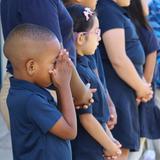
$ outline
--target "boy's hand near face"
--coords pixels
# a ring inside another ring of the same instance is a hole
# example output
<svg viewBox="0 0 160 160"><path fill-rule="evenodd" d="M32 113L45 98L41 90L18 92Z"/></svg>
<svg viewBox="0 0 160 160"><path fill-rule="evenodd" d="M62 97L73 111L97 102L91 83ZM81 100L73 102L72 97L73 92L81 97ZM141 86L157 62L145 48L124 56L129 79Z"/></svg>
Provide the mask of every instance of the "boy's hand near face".
<svg viewBox="0 0 160 160"><path fill-rule="evenodd" d="M66 50L62 50L58 57L57 58L54 68L52 71L50 71L52 81L56 88L63 87L67 86L65 85L70 85L70 83L72 72L72 64L70 59L68 55L68 52Z"/></svg>

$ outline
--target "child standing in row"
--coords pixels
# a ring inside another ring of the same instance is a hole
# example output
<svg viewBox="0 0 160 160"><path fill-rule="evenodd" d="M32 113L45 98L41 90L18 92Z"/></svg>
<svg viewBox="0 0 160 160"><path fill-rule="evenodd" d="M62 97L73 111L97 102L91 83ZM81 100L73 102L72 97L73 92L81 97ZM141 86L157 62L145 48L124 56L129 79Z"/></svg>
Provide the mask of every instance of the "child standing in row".
<svg viewBox="0 0 160 160"><path fill-rule="evenodd" d="M100 26L102 33L102 40L99 46L106 78L106 81L108 88L109 93L116 107L117 115L117 124L112 131L112 134L119 140L122 145L122 156L117 160L127 160L128 156L129 150L139 150L139 142L140 138L139 133L139 126L138 111L136 99L140 99L144 101L147 101L151 99L153 93L151 88L149 84L143 81L142 77L143 73L143 65L145 60L144 53L143 49L139 40L132 22L128 16L127 11L122 7L129 7L131 0L99 0L97 4L97 9Z"/></svg>
<svg viewBox="0 0 160 160"><path fill-rule="evenodd" d="M145 55L145 64L143 68L144 68L144 77L147 82L151 84L154 91L155 91L155 84L154 71L156 63L157 52L159 48L156 37L155 36L152 29L149 24L146 17L148 16L149 12L148 6L146 0L133 0L135 1L131 1L131 5L128 8L129 13L134 24L135 24L138 36L144 49ZM156 139L160 138L160 124L156 122L160 121L160 111L157 106L155 102L155 98L154 94L152 99L146 103L141 103L139 106L139 111L140 129L140 133L141 137L145 137L150 139ZM141 154L144 148L144 146L145 138L141 138L141 144L140 151L134 153L134 152L130 154L129 160L140 159Z"/></svg>
<svg viewBox="0 0 160 160"><path fill-rule="evenodd" d="M100 81L95 72L90 68L89 63L90 59L86 56L94 54L100 40L100 34L99 23L96 14L88 8L85 8L80 5L73 5L67 8L74 22L75 41L77 53L77 70L80 76L84 83L90 83L92 87L97 89L97 91L94 95L94 99L95 101L93 105L86 110L82 109L77 111L78 121L78 134L76 138L72 143L73 160L104 160L103 153L105 157L110 157L114 158L120 155L121 151L120 150L120 144L115 140L113 138L106 124L106 123L109 118L109 112L107 103L106 98L106 93Z"/></svg>
<svg viewBox="0 0 160 160"><path fill-rule="evenodd" d="M146 18L148 14L148 10L147 3L143 0L134 0L128 8L129 13L136 27L137 33L144 49L145 55L144 73L144 77L147 82L148 83L152 84L153 91L155 89L154 74L155 67L156 63L157 51L159 50L159 46L156 38L151 27L150 26ZM155 103L154 95L151 100L146 103L142 103L139 105L140 115L141 132L141 136L143 137L152 138L150 139L160 138L160 134L159 125L157 122L159 116L157 116L159 111ZM153 126L151 130L149 126Z"/></svg>
<svg viewBox="0 0 160 160"><path fill-rule="evenodd" d="M72 64L66 51L61 49L60 43L52 32L46 28L40 26L28 24L18 26L10 33L5 42L4 49L5 56L7 57L12 64L13 68L13 77L10 78L11 85L7 99L7 103L9 110L11 126L11 131L13 150L13 154L14 160L56 160L72 160L70 141L68 140L75 138L77 133L77 124L75 110L70 87L70 83L72 72ZM58 97L58 106L55 102L53 98L45 88L52 84L54 84L56 88Z"/></svg>
<svg viewBox="0 0 160 160"><path fill-rule="evenodd" d="M107 89L107 85L105 79L104 71L103 68L102 61L99 49L97 48L94 54L92 55L88 55L89 59L90 57L90 61L89 64L91 69L92 67L92 69L97 75L100 79L107 93L107 99L110 115L108 122L107 120L107 124L109 128L109 129L113 129L114 127L117 123L117 115L116 111L115 106L109 94ZM77 4L81 5L85 7L92 8L90 9L94 10L96 9L97 1L98 0L63 0L63 1L66 6L67 7L71 6L69 5Z"/></svg>

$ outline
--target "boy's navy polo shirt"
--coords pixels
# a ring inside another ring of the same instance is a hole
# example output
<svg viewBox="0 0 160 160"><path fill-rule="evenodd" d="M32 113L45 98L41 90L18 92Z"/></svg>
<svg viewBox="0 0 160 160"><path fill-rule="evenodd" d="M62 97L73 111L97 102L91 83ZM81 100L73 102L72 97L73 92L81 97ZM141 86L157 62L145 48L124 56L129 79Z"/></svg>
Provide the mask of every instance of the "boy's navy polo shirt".
<svg viewBox="0 0 160 160"><path fill-rule="evenodd" d="M100 26L101 32L102 34L111 29L117 28L121 28L124 29L125 35L125 41L126 53L127 55L133 63L139 74L143 75L143 71L142 64L144 64L145 60L144 52L138 36L135 30L135 27L128 16L128 14L126 10L121 7L120 7L112 0L99 0L97 5L97 9ZM109 60L107 56L105 47L103 43L103 41L102 40L99 46L100 52L102 56L102 60L106 63L110 65L111 65Z"/></svg>
<svg viewBox="0 0 160 160"><path fill-rule="evenodd" d="M140 129L141 137L147 137L145 138L155 139L160 138L160 124L158 123L156 123L160 121L160 110L159 110L154 98L155 95L153 95L153 98L149 101L146 103L141 103L139 107L140 123ZM154 52L159 50L159 46L156 38L153 32L154 31L149 30L145 28L141 27L142 28L137 28L138 34L143 47L145 52L145 55L146 57ZM155 81L153 77L152 86L153 90L155 90Z"/></svg>
<svg viewBox="0 0 160 160"><path fill-rule="evenodd" d="M57 37L60 42L63 43L65 49L66 48L69 52L70 56L74 63L75 61L76 63L76 55L73 36L73 23L71 18L68 12L64 6L61 0L1 0L1 13L2 27L5 40L7 36L12 29L17 25L25 23L30 23L40 25L46 27L52 31ZM11 65L12 64L7 64L7 68L9 72L13 72Z"/></svg>
<svg viewBox="0 0 160 160"><path fill-rule="evenodd" d="M13 155L15 160L46 160L71 160L71 151L70 142L57 137L49 132L49 130L61 117L61 113L60 113L54 100L48 91L32 83L25 81L16 79L12 77L10 79L11 85L7 99L7 103L9 110L11 126L11 133L13 149Z"/></svg>

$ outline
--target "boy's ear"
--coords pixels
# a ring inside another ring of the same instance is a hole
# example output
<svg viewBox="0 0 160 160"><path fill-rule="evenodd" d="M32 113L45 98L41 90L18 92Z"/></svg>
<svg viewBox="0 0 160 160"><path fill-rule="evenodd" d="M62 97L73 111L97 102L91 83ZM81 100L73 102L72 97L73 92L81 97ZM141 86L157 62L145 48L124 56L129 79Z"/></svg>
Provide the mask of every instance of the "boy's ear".
<svg viewBox="0 0 160 160"><path fill-rule="evenodd" d="M78 33L77 38L77 44L79 45L83 45L85 42L85 38L86 40L84 33Z"/></svg>
<svg viewBox="0 0 160 160"><path fill-rule="evenodd" d="M36 61L32 59L30 60L28 60L26 64L27 73L31 76L37 71L38 67L38 65Z"/></svg>

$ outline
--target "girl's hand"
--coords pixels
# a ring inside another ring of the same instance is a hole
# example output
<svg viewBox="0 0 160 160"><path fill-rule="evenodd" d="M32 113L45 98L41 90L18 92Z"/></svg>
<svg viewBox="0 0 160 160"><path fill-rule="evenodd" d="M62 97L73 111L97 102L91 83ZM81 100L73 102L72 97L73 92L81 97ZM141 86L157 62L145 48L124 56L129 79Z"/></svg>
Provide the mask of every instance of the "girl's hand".
<svg viewBox="0 0 160 160"><path fill-rule="evenodd" d="M108 159L115 159L119 156L121 155L121 148L120 150L121 145L120 144L116 144L115 142L111 145L110 145L109 149L104 149L104 157L106 157Z"/></svg>
<svg viewBox="0 0 160 160"><path fill-rule="evenodd" d="M141 88L138 89L136 93L137 96L136 101L137 99L137 103L144 102L146 102L150 100L153 96L153 92L151 86L151 84L149 84L145 81L143 79L143 83L141 87Z"/></svg>
<svg viewBox="0 0 160 160"><path fill-rule="evenodd" d="M72 64L70 59L68 55L68 52L66 50L62 50L58 57L57 58L56 62L53 69L49 71L49 72L51 76L52 81L56 88L62 88L66 86L66 85L70 85L70 83L72 72Z"/></svg>
<svg viewBox="0 0 160 160"><path fill-rule="evenodd" d="M110 104L109 109L110 113L110 117L107 123L108 128L111 130L112 130L117 123L117 113L114 105L112 102L112 107Z"/></svg>

